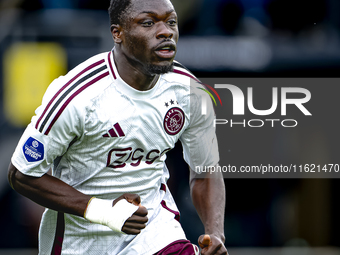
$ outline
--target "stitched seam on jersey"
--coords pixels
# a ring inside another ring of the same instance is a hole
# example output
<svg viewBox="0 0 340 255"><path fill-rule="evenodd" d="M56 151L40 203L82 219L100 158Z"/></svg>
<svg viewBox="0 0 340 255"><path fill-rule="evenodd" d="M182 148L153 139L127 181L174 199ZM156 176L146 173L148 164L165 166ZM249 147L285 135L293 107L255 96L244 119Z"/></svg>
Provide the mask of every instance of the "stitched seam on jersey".
<svg viewBox="0 0 340 255"><path fill-rule="evenodd" d="M109 75L109 72L106 72L93 79L89 82L86 84L82 86L69 97L64 103L55 116L49 125L49 126L45 132L44 134L47 135L50 131L52 127L61 114L69 103L70 103L71 100L84 90L91 85L92 85L103 78Z"/></svg>
<svg viewBox="0 0 340 255"><path fill-rule="evenodd" d="M88 105L85 108L85 112L83 120L84 125L83 127L84 133L86 129L87 131L87 124L90 117L92 113L91 109L95 109L96 107L97 102L98 98L102 96L104 94L111 93L106 91L109 90L112 83L108 83L108 85L104 88L101 91L101 93L91 98Z"/></svg>
<svg viewBox="0 0 340 255"><path fill-rule="evenodd" d="M42 119L49 108L53 102L64 89L76 79L81 75L86 72L95 67L105 62L105 60L101 60L95 63L94 63L83 70L76 75L70 80L60 89L59 90L49 102L45 108L44 112L41 115L36 124L35 128L38 129L39 124Z"/></svg>
<svg viewBox="0 0 340 255"><path fill-rule="evenodd" d="M90 78L95 75L99 73L107 68L106 65L103 66L97 69L83 77L66 90L59 98L57 101L50 110L42 123L39 129L39 132L42 132L50 118L55 111L59 106L64 99L78 86L83 83Z"/></svg>

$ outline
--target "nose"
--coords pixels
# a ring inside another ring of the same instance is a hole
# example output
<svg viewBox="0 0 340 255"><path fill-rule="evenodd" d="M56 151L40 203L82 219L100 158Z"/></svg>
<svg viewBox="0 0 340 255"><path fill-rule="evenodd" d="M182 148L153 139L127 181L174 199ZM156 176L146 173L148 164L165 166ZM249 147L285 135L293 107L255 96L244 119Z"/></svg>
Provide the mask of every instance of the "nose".
<svg viewBox="0 0 340 255"><path fill-rule="evenodd" d="M159 25L159 26L156 37L157 37L157 39L167 38L172 39L173 35L173 31L171 27L169 27L166 23L162 22Z"/></svg>

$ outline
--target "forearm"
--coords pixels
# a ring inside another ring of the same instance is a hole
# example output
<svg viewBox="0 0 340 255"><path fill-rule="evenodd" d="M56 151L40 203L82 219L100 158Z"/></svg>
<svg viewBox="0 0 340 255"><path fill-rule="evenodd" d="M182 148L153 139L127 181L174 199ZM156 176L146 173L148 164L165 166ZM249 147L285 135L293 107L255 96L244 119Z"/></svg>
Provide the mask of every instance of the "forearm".
<svg viewBox="0 0 340 255"><path fill-rule="evenodd" d="M54 177L46 174L38 178L25 175L19 171L10 163L8 175L9 182L14 190L35 202L45 207L55 210L79 216L83 216L88 202L91 197L78 191L69 185Z"/></svg>
<svg viewBox="0 0 340 255"><path fill-rule="evenodd" d="M212 178L193 178L190 183L192 200L195 207L200 217L205 229L205 234L213 234L220 238L223 243L225 241L224 230L224 221L225 199L225 190L224 181L222 175Z"/></svg>

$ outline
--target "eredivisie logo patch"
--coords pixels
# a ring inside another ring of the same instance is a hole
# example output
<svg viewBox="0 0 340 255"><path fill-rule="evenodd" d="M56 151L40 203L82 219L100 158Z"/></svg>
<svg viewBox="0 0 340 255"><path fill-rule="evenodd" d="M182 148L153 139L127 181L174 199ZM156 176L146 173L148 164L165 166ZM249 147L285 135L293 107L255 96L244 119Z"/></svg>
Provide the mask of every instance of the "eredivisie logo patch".
<svg viewBox="0 0 340 255"><path fill-rule="evenodd" d="M44 145L39 141L32 137L29 137L25 143L22 149L25 157L28 162L34 162L42 160L44 157Z"/></svg>
<svg viewBox="0 0 340 255"><path fill-rule="evenodd" d="M163 126L167 134L171 135L175 135L179 133L183 127L184 126L185 116L183 110L177 107L172 107L174 108L169 109L166 114L164 118Z"/></svg>

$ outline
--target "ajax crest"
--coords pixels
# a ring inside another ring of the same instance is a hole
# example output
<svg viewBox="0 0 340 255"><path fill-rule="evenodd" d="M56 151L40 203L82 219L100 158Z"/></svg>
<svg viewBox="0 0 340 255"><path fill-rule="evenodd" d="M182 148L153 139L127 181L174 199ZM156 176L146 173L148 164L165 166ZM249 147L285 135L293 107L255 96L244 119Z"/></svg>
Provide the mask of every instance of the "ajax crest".
<svg viewBox="0 0 340 255"><path fill-rule="evenodd" d="M163 123L165 131L170 135L175 135L179 133L183 127L185 119L185 117L184 113L181 108L176 107L172 107L174 108L169 109L166 114L164 119L164 123Z"/></svg>

